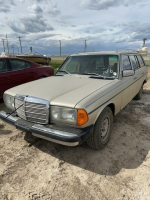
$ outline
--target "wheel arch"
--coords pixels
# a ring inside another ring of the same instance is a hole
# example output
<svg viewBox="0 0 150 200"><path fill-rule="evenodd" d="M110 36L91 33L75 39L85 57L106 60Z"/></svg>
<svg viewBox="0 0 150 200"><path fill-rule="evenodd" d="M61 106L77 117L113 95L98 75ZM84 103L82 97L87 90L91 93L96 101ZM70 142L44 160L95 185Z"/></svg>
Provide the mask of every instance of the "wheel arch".
<svg viewBox="0 0 150 200"><path fill-rule="evenodd" d="M147 84L147 80L144 80L143 82L143 86L146 82Z"/></svg>
<svg viewBox="0 0 150 200"><path fill-rule="evenodd" d="M109 107L111 110L114 117L115 113L115 104L113 102L109 102L101 107L100 108L95 119L94 124L95 124L102 111L107 107Z"/></svg>

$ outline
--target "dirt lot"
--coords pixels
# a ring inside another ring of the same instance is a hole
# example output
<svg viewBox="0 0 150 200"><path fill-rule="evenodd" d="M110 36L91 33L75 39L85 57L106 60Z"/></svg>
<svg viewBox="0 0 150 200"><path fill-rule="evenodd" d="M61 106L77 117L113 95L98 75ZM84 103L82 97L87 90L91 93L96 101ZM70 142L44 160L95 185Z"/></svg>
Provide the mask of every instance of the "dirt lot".
<svg viewBox="0 0 150 200"><path fill-rule="evenodd" d="M150 200L150 113L150 82L149 80L144 89L142 100L138 101L133 101L123 110L116 117L114 123L114 127L110 141L107 147L103 150L99 151L91 149L85 145L77 147L67 147L52 143L51 142L36 138L28 134L15 129L10 126L5 124L0 121L0 200L33 200L37 199L42 200L61 200L59 199L74 200L78 199L83 200L87 199L96 200L126 200L130 199L141 200ZM4 106L4 105L1 100L0 107L0 111Z"/></svg>

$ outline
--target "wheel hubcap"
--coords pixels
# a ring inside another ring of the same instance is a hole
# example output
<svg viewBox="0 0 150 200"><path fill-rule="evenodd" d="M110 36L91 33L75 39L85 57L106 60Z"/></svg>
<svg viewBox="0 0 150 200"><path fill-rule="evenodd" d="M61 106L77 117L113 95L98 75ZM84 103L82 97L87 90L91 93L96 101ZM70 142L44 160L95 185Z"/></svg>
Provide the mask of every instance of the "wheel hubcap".
<svg viewBox="0 0 150 200"><path fill-rule="evenodd" d="M107 116L103 121L103 122L101 130L101 138L104 139L107 135L109 128L110 122L109 124L109 119Z"/></svg>

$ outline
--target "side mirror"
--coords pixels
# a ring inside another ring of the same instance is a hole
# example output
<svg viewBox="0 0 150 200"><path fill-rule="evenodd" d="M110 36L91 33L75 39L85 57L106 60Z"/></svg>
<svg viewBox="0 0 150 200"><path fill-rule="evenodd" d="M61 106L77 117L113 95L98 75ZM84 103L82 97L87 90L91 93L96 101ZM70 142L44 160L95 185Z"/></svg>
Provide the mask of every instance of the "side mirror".
<svg viewBox="0 0 150 200"><path fill-rule="evenodd" d="M135 72L134 70L126 70L124 71L123 71L122 75L123 77L134 76Z"/></svg>

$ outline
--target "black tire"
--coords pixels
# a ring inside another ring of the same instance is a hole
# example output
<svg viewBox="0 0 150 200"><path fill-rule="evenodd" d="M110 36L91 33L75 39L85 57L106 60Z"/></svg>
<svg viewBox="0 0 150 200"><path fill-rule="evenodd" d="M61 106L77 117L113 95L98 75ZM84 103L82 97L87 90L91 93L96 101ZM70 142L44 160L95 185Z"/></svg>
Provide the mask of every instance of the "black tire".
<svg viewBox="0 0 150 200"><path fill-rule="evenodd" d="M134 100L141 100L142 96L143 89L143 85L142 85L138 93L134 98Z"/></svg>
<svg viewBox="0 0 150 200"><path fill-rule="evenodd" d="M104 149L107 144L110 138L112 129L113 121L113 115L112 110L108 107L106 107L101 113L97 120L95 124L93 133L87 140L87 144L91 147L95 149ZM105 128L104 126L105 124Z"/></svg>

